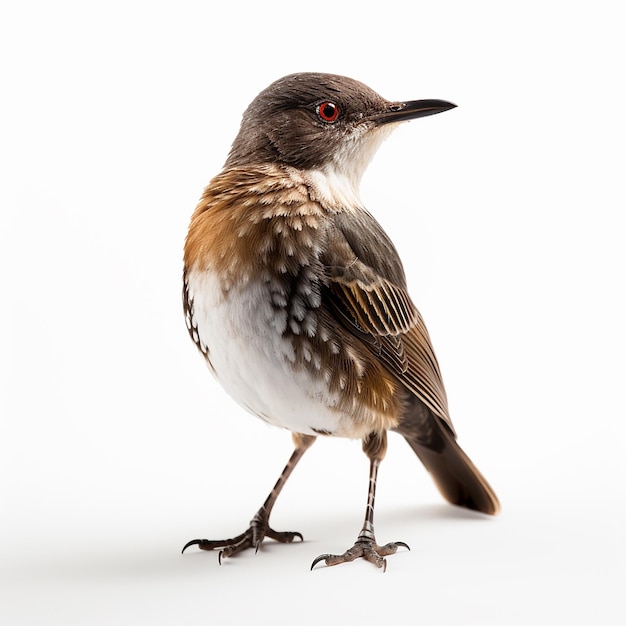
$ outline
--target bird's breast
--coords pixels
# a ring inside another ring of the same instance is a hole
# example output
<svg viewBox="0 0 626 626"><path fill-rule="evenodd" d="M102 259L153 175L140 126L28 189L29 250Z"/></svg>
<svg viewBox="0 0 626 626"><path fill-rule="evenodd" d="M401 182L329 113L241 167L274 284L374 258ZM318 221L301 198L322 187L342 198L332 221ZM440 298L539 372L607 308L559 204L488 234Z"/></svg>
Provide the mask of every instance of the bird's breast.
<svg viewBox="0 0 626 626"><path fill-rule="evenodd" d="M284 427L296 432L335 431L337 427L337 417L331 413L335 401L311 357L312 370L304 371L295 367L299 355L305 348L285 335L285 313L272 303L270 290L262 283L250 281L243 285L232 286L228 293L224 294L220 277L209 271L192 272L187 277L187 290L189 301L188 324L191 332L196 334L199 347L203 350L213 372L226 391L246 409L273 425ZM314 406L306 407L303 401L312 393L315 397Z"/></svg>
<svg viewBox="0 0 626 626"><path fill-rule="evenodd" d="M251 412L272 424L307 434L324 433L350 437L361 437L372 431L392 427L398 410L394 383L385 375L377 361L351 337L334 317L325 300L327 276L321 260L332 224L321 205L311 199L307 191L292 182L274 186L270 178L239 186L214 180L192 218L185 251L185 307L190 334L207 359L213 372L229 394Z"/></svg>

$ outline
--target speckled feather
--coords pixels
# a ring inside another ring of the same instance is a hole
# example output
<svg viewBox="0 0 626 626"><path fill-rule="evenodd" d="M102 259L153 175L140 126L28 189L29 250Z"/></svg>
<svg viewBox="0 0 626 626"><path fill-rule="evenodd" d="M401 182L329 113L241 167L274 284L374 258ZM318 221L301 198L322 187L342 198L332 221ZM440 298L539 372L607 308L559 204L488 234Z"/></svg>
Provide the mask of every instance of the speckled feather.
<svg viewBox="0 0 626 626"><path fill-rule="evenodd" d="M222 381L227 374L216 363L222 359L212 352L210 329L203 327L198 309L200 276L212 276L221 293L211 306L230 311L220 323L220 333L237 335L224 342L224 347L237 345L238 337L250 335L246 350L254 351L254 335L271 336L276 355L266 355L267 347L257 349L256 359L265 358L267 367L276 367L274 360L283 360L294 373L302 396L321 393L337 424L327 416L303 415L304 423L294 423L294 416L281 417L282 409L269 417L269 406L275 409L279 402L263 400L258 408L248 396L253 385L256 393L275 398L285 394L285 380L276 380L276 388L259 389L257 373L236 385L224 384L247 409L271 422L304 433L327 431L343 436L363 437L367 430L383 430L396 426L403 395L400 391L403 384L444 420L449 422L441 376L424 326L406 291L404 275L397 253L377 222L360 206L351 205L350 209L313 200L305 175L292 168L267 166L259 170L227 170L211 181L193 217L185 249L185 306L190 334L209 362L216 376ZM239 308L250 299L242 293L258 296L258 306L234 313L227 303ZM254 353L234 357L244 379L246 364ZM372 234L357 238L355 230ZM231 320L238 320L238 327L230 329Z"/></svg>

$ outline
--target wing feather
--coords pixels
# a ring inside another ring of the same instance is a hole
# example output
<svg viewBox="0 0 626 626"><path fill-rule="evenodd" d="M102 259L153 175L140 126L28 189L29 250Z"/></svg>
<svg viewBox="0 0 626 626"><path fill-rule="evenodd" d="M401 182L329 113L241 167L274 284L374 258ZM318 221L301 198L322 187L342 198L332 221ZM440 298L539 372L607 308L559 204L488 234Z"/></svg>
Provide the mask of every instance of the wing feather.
<svg viewBox="0 0 626 626"><path fill-rule="evenodd" d="M336 221L335 237L328 247L324 261L327 269L329 302L346 329L359 339L384 362L388 369L437 416L453 430L447 407L447 399L440 370L427 329L421 316L408 294L403 270L397 253L381 226L366 212L358 221L352 221L344 214Z"/></svg>

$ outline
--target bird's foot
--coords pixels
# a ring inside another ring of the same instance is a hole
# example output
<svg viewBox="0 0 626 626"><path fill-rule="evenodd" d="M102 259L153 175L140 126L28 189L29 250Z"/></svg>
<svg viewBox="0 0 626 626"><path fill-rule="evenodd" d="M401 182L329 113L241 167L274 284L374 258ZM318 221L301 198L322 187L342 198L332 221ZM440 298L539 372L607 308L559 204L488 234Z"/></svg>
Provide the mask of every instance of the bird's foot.
<svg viewBox="0 0 626 626"><path fill-rule="evenodd" d="M200 549L209 551L219 549L218 560L221 565L222 558L231 557L249 548L253 548L257 553L263 540L267 537L282 543L290 543L296 538L303 540L302 535L298 532L279 532L274 530L269 526L267 518L261 509L251 521L249 528L239 535L233 538L222 540L194 539L188 542L183 548L182 552L193 545L197 545Z"/></svg>
<svg viewBox="0 0 626 626"><path fill-rule="evenodd" d="M331 566L352 561L358 558L363 558L368 561L383 569L383 573L386 569L386 560L384 557L395 553L400 546L410 550L409 546L403 542L392 542L379 547L374 538L365 538L360 536L357 540L354 545L341 555L323 554L317 557L313 562L311 566L311 571L319 562L324 561L326 566Z"/></svg>

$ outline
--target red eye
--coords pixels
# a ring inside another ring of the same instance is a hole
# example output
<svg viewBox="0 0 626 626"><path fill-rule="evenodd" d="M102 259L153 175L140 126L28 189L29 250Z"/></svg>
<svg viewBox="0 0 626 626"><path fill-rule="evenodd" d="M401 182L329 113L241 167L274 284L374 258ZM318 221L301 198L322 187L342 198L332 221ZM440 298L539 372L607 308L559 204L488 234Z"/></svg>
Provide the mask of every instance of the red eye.
<svg viewBox="0 0 626 626"><path fill-rule="evenodd" d="M317 113L322 120L326 122L332 123L338 118L339 114L339 110L337 106L332 102L323 102L317 106Z"/></svg>

